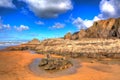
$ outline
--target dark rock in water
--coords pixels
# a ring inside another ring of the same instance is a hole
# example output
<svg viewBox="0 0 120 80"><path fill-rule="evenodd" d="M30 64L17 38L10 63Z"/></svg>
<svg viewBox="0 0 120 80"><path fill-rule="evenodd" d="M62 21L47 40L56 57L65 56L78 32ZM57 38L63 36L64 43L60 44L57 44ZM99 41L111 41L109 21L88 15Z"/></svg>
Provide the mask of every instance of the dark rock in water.
<svg viewBox="0 0 120 80"><path fill-rule="evenodd" d="M39 65L39 66L43 66L48 64L48 60L46 59L42 59Z"/></svg>
<svg viewBox="0 0 120 80"><path fill-rule="evenodd" d="M52 70L56 69L56 66L54 65L51 64L47 65L43 68L46 70Z"/></svg>
<svg viewBox="0 0 120 80"><path fill-rule="evenodd" d="M39 68L40 67L45 70L61 70L66 69L72 67L72 63L69 61L65 59L61 58L50 58L48 59L42 59L39 64Z"/></svg>

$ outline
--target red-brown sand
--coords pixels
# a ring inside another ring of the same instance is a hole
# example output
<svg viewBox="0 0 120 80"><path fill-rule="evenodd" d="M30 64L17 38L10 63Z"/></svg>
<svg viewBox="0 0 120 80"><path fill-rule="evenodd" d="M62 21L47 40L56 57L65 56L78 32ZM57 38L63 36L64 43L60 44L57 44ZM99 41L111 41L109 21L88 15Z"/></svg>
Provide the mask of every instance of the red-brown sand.
<svg viewBox="0 0 120 80"><path fill-rule="evenodd" d="M41 58L45 56L38 54L32 54L28 51L0 51L0 80L120 80L120 65L115 64L113 65L102 64L97 62L92 63L84 62L78 63L82 65L82 67L78 68L76 73L74 74L62 76L61 77L49 78L41 77L36 75L32 72L30 71L28 66L33 60L37 58Z"/></svg>

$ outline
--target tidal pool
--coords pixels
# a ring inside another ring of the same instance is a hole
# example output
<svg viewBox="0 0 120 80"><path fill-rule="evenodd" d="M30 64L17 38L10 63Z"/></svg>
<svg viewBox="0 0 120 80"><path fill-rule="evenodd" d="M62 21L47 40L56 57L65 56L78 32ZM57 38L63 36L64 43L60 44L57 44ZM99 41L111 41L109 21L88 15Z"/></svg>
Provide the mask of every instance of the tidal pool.
<svg viewBox="0 0 120 80"><path fill-rule="evenodd" d="M73 66L67 69L61 70L55 72L51 72L44 70L39 67L39 64L41 59L39 58L35 59L29 66L30 69L35 75L46 78L53 78L62 76L69 75L73 74L77 72L77 68L81 67L80 62L79 62L75 59L70 59L71 63L72 61Z"/></svg>

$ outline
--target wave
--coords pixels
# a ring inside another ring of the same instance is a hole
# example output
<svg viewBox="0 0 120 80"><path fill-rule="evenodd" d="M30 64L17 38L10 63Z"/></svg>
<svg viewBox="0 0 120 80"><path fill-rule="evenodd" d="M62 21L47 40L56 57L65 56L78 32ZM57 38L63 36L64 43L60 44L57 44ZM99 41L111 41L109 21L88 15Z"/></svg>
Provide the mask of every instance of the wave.
<svg viewBox="0 0 120 80"><path fill-rule="evenodd" d="M0 49L3 49L10 46L14 46L22 44L27 42L29 41L1 41L0 44Z"/></svg>

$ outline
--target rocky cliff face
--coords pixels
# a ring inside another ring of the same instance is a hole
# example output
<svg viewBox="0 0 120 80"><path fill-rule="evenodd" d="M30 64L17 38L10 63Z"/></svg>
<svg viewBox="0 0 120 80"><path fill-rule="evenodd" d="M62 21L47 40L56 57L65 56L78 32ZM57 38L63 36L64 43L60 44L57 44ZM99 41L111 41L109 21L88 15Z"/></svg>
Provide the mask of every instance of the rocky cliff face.
<svg viewBox="0 0 120 80"><path fill-rule="evenodd" d="M71 37L73 37L70 39L74 40L84 38L111 38L115 37L116 38L120 38L120 18L114 19L115 18L111 18L107 20L102 20L95 22L94 22L93 26L92 26L86 30L80 30L80 31L73 34L72 35Z"/></svg>
<svg viewBox="0 0 120 80"><path fill-rule="evenodd" d="M81 31L74 33L71 37L72 40L77 40L82 38L85 37L86 33L85 30L81 30Z"/></svg>

